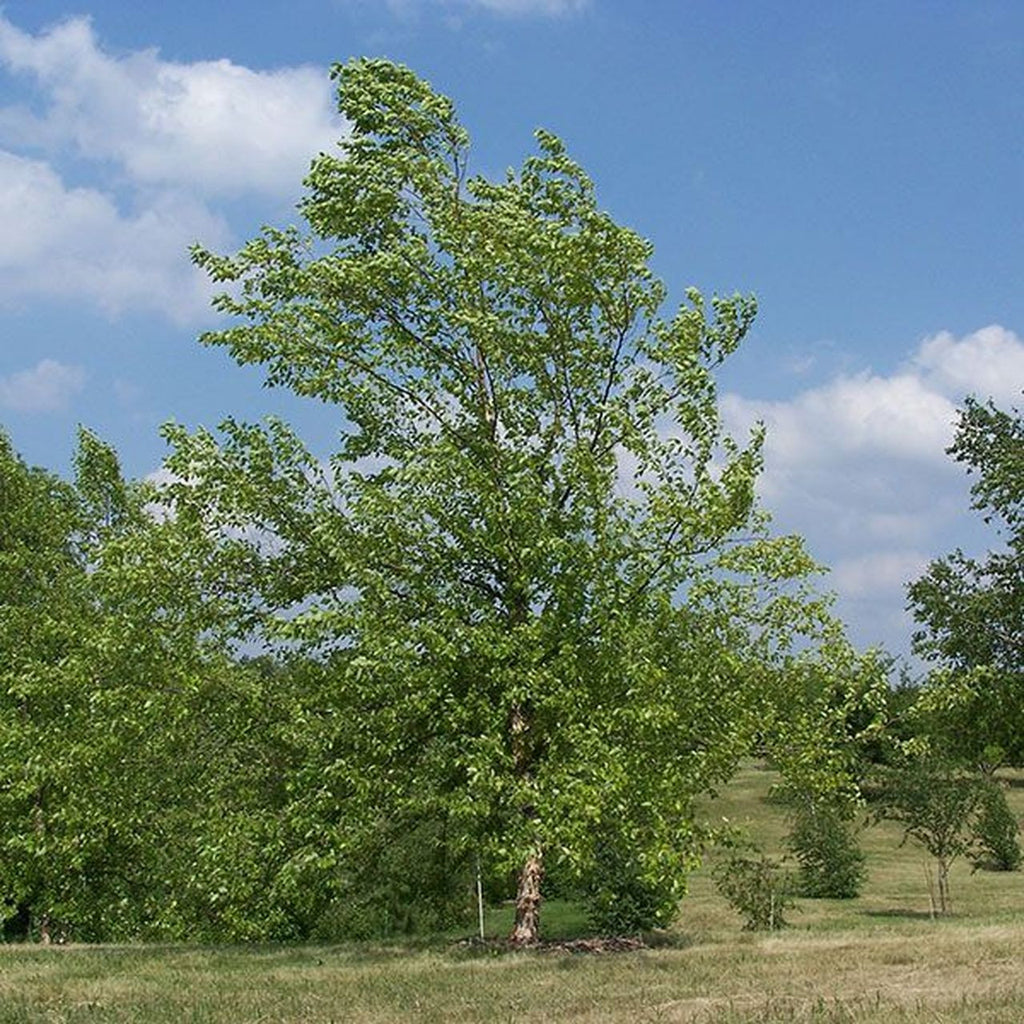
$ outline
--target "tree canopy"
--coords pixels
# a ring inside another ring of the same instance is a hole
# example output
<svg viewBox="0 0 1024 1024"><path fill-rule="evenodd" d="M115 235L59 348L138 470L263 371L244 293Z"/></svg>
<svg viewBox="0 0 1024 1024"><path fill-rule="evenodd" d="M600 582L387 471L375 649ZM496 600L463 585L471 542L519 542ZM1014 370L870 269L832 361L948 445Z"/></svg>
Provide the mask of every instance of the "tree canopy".
<svg viewBox="0 0 1024 1024"><path fill-rule="evenodd" d="M190 579L200 538L187 518L156 515L147 484L124 481L114 451L90 432L80 429L73 482L25 464L0 433L0 748L0 921L4 935L87 941L159 936L257 937L292 934L299 901L281 892L282 866L302 844L283 840L290 824L278 812L281 773L302 764L292 737L301 724L285 680L268 681L229 660L212 630L217 618Z"/></svg>
<svg viewBox="0 0 1024 1024"><path fill-rule="evenodd" d="M794 637L813 635L827 617L803 585L814 566L795 537L771 537L753 492L761 461L761 430L739 442L723 431L713 371L740 344L755 315L754 299L736 295L705 300L694 289L674 314L662 316L667 290L650 271L651 245L600 209L593 184L555 136L539 130L537 152L499 182L470 174L469 139L449 100L405 68L382 60L359 60L333 68L349 132L337 151L314 159L300 208L308 229L266 228L233 256L195 249L195 261L228 289L215 303L234 323L201 339L266 372L267 382L337 407L340 443L328 457L313 454L283 422L225 422L219 433L168 426L173 474L160 499L217 543L205 554L207 594L232 596L242 632L295 646L334 667L335 703L350 724L322 792L344 826L324 843L353 844L356 822L371 827L383 817L441 822L452 853L472 851L518 872L516 941L534 941L545 861L584 876L609 845L623 849L637 876L681 879L699 848L690 801L729 772L763 721L765 671L794 655Z"/></svg>
<svg viewBox="0 0 1024 1024"><path fill-rule="evenodd" d="M1007 756L1015 763L1024 763L1024 720L1020 717L1024 702L1024 423L1018 410L1004 411L969 397L961 413L955 439L947 452L977 477L971 488L973 508L980 512L1002 540L984 559L975 559L958 550L931 563L926 573L908 587L909 605L919 626L914 635L914 650L936 664L938 672L923 704L953 749L974 762L992 764Z"/></svg>

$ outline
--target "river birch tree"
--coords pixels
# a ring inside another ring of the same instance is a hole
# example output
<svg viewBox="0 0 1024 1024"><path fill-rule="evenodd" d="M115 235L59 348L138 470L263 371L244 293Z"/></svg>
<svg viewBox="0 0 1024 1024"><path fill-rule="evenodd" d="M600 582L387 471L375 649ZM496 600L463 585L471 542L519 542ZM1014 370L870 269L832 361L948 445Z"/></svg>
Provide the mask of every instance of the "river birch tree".
<svg viewBox="0 0 1024 1024"><path fill-rule="evenodd" d="M545 863L585 873L599 841L620 845L641 874L682 879L698 850L691 800L728 773L758 727L759 668L786 652L795 633L812 630L821 610L800 588L813 566L796 538L769 538L753 492L761 461L761 432L737 442L722 429L713 370L738 347L756 315L752 297L704 298L692 289L677 312L663 315L667 290L650 271L651 244L601 210L591 181L554 134L537 131L537 151L501 181L471 175L469 139L450 102L403 66L365 58L333 68L348 132L337 151L315 157L300 207L306 228L266 228L232 256L196 248L195 261L227 289L215 304L232 322L201 340L265 371L267 383L337 407L340 444L330 456L313 455L283 422L224 423L219 432L168 426L173 477L162 499L221 539L208 586L249 594L244 626L325 657L344 650L336 687L350 729L323 784L340 822L411 811L443 818L449 843L516 870L515 944L536 942Z"/></svg>

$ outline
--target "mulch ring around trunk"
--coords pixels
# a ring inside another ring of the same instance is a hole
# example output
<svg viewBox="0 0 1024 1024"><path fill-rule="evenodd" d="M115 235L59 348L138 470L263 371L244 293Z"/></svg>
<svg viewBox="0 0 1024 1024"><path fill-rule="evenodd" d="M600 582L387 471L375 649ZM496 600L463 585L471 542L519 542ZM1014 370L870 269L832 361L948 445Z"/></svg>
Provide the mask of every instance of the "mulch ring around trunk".
<svg viewBox="0 0 1024 1024"><path fill-rule="evenodd" d="M525 951L544 953L577 954L599 954L631 952L649 948L643 939L635 936L612 936L608 937L596 937L559 941L542 941L525 946L514 946L506 938L482 940L478 938L464 939L454 944L461 950L477 950L495 953Z"/></svg>

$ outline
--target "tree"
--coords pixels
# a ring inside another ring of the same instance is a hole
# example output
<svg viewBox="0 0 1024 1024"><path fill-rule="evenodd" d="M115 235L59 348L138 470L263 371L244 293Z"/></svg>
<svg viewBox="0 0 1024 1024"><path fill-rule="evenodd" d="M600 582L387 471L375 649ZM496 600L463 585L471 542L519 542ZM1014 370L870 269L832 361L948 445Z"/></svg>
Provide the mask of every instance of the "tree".
<svg viewBox="0 0 1024 1024"><path fill-rule="evenodd" d="M796 804L807 802L852 808L859 799L859 788L871 759L892 725L887 721L890 696L885 660L877 651L855 652L837 626L816 649L801 651L798 656L783 659L771 672L764 672L761 741L761 748L783 777L781 794Z"/></svg>
<svg viewBox="0 0 1024 1024"><path fill-rule="evenodd" d="M972 826L984 789L978 778L962 771L948 761L929 753L909 753L898 768L884 768L875 817L900 822L904 829L903 842L914 838L936 861L938 910L942 915L951 912L948 875L952 863L960 856L970 851L974 841Z"/></svg>
<svg viewBox="0 0 1024 1024"><path fill-rule="evenodd" d="M208 866L244 810L250 831L273 815L270 799L240 799L237 791L258 786L265 756L274 746L268 727L281 700L258 690L249 674L229 663L210 633L213 623L201 594L189 582L190 564L181 551L196 552L199 541L184 518L160 518L148 506L149 488L123 480L115 451L86 430L79 431L73 482L26 465L0 433L0 740L0 920L9 936L90 940L126 939L144 935L246 934L241 928L203 928L218 907L207 882L218 873L194 869ZM261 865L274 858L266 829L255 846ZM230 866L241 876L239 857Z"/></svg>
<svg viewBox="0 0 1024 1024"><path fill-rule="evenodd" d="M25 465L4 436L0 438L0 642L5 655L0 681L0 900L26 931L45 942L75 926L79 938L99 937L110 927L139 857L137 790L120 775L125 759L135 749L141 718L138 679L152 631L139 629L137 616L117 614L102 597L104 568L95 558L102 539L126 531L139 508L122 477L113 451L84 429L79 434L74 483Z"/></svg>
<svg viewBox="0 0 1024 1024"><path fill-rule="evenodd" d="M727 857L716 864L713 873L717 889L730 905L745 918L744 929L752 931L773 931L786 927L785 913L794 906L797 889L793 876L783 863L767 856L754 845L744 851L742 847L733 850Z"/></svg>
<svg viewBox="0 0 1024 1024"><path fill-rule="evenodd" d="M25 465L4 434L0 434L0 648L4 653L0 670L0 818L4 823L0 884L3 918L18 912L45 941L49 940L59 874L52 871L46 848L55 846L51 831L52 808L67 773L71 745L60 737L57 722L72 709L67 701L69 664L75 658L76 640L89 609L84 594L84 575L73 540L81 518L73 489L52 475Z"/></svg>
<svg viewBox="0 0 1024 1024"><path fill-rule="evenodd" d="M315 158L300 208L310 231L267 228L232 257L195 249L195 262L232 289L215 301L236 323L201 339L266 372L267 382L338 407L342 442L327 459L316 458L282 422L222 424L221 434L168 425L170 481L161 499L220 541L207 584L210 594L248 595L240 628L323 657L348 651L334 698L350 725L328 768L335 816L349 831L382 818L443 819L453 855L478 852L492 868L517 870L515 943L536 941L545 858L584 876L612 828L637 877L681 879L697 854L691 800L729 772L756 730L759 670L787 650L795 633L815 631L823 614L801 582L814 567L796 538L770 538L753 496L763 440L759 429L742 445L723 433L712 372L740 343L755 316L754 300L736 295L707 302L694 290L670 320L659 317L666 290L649 271L650 244L600 210L592 183L556 137L540 130L537 153L499 183L468 175L469 140L450 103L406 68L376 59L333 68L349 132L340 152Z"/></svg>
<svg viewBox="0 0 1024 1024"><path fill-rule="evenodd" d="M951 753L991 770L1005 757L1016 763L1024 762L1024 531L1024 423L1018 410L1007 412L968 398L961 413L955 440L947 452L978 476L971 489L973 508L981 512L986 523L994 524L1005 545L979 562L958 551L933 562L926 573L908 587L909 605L920 627L914 635L914 649L938 667L920 702L920 711L942 743Z"/></svg>
<svg viewBox="0 0 1024 1024"><path fill-rule="evenodd" d="M76 637L77 657L67 685L72 702L86 709L80 718L59 717L56 729L77 742L61 812L80 847L83 834L107 857L99 872L93 862L54 865L77 884L75 901L64 901L64 921L78 939L193 938L245 940L306 937L330 895L327 886L311 886L305 821L289 813L288 787L322 743L322 725L313 709L322 701L318 684L304 666L293 672L287 663L253 664L230 657L222 633L237 610L212 599L197 580L203 553L214 546L202 523L161 509L149 484L123 480L114 450L85 431L80 432L73 489L80 513L76 537L92 620Z"/></svg>

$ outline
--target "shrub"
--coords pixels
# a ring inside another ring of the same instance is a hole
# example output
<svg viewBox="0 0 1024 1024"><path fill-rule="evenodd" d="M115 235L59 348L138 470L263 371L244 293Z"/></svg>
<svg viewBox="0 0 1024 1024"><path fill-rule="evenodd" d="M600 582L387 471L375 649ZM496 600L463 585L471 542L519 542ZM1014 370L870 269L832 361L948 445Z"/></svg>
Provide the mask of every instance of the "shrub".
<svg viewBox="0 0 1024 1024"><path fill-rule="evenodd" d="M718 864L714 871L717 888L731 906L745 918L744 929L754 931L773 931L786 926L785 912L795 905L794 897L795 888L792 874L780 863L762 854L754 855L737 852Z"/></svg>
<svg viewBox="0 0 1024 1024"><path fill-rule="evenodd" d="M793 824L788 841L788 847L799 864L797 884L799 894L806 897L847 899L857 897L865 879L865 859L840 808L819 802L807 801L798 806L793 815Z"/></svg>
<svg viewBox="0 0 1024 1024"><path fill-rule="evenodd" d="M580 894L585 905L589 926L596 932L606 936L635 934L668 925L676 915L682 891L681 881L668 871L657 878L648 877L638 859L613 842L602 841L596 847L594 865L583 881Z"/></svg>
<svg viewBox="0 0 1024 1024"><path fill-rule="evenodd" d="M976 868L982 867L990 870L1011 871L1017 870L1021 863L1022 853L1018 839L1018 823L1009 808L1003 792L999 784L993 781L983 788L973 832L973 837L977 845L971 858Z"/></svg>
<svg viewBox="0 0 1024 1024"><path fill-rule="evenodd" d="M474 870L470 856L449 846L444 819L428 817L395 817L379 823L377 828L366 832L348 851L331 882L332 899L313 922L308 934L320 941L357 940L416 934L430 934L468 925L474 916Z"/></svg>

